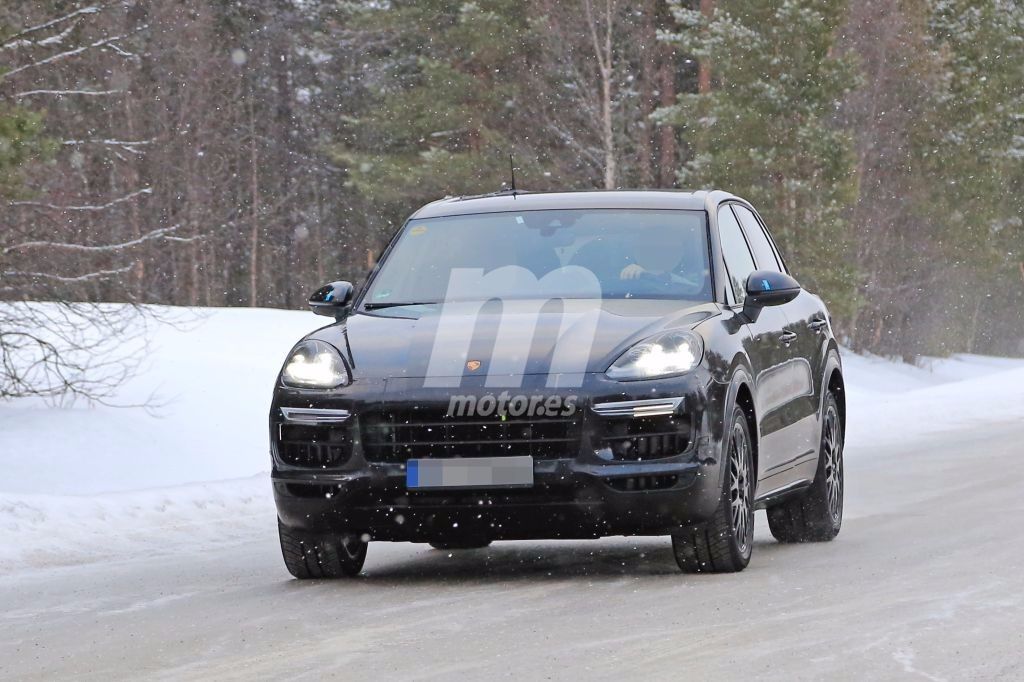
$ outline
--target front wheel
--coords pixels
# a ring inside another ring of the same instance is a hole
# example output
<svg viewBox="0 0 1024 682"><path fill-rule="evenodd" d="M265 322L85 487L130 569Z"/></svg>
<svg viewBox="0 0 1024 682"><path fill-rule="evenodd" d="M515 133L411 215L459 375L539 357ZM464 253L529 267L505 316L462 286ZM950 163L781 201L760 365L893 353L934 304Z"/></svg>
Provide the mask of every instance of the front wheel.
<svg viewBox="0 0 1024 682"><path fill-rule="evenodd" d="M839 532L842 524L844 481L843 470L843 430L837 402L831 391L826 397L820 450L817 470L813 483L802 495L766 509L770 529L776 540L786 543L831 541Z"/></svg>
<svg viewBox="0 0 1024 682"><path fill-rule="evenodd" d="M355 576L359 574L365 561L368 543L355 534L327 535L315 535L288 528L278 521L279 535L282 552L287 569L297 579L330 579Z"/></svg>
<svg viewBox="0 0 1024 682"><path fill-rule="evenodd" d="M719 504L713 516L706 522L680 531L672 535L674 555L681 570L688 573L709 572L739 572L748 565L752 551L754 520L753 498L754 494L754 480L752 440L746 415L740 406L735 406L728 424L724 446L726 471Z"/></svg>

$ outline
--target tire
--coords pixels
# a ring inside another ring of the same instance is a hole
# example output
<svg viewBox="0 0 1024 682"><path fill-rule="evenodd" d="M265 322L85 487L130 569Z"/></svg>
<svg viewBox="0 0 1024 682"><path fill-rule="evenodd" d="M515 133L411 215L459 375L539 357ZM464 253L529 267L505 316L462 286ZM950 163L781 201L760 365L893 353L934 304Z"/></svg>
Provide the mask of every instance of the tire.
<svg viewBox="0 0 1024 682"><path fill-rule="evenodd" d="M679 568L685 573L724 572L739 572L748 565L752 551L754 519L754 475L751 436L746 416L741 407L737 406L732 411L725 434L723 463L726 468L720 500L713 516L706 522L680 531L672 536L673 550Z"/></svg>
<svg viewBox="0 0 1024 682"><path fill-rule="evenodd" d="M843 477L843 429L835 396L831 392L826 396L822 427L822 434L817 469L813 483L802 495L766 509L770 529L773 535L779 542L788 543L830 541L838 535L842 524L844 482Z"/></svg>
<svg viewBox="0 0 1024 682"><path fill-rule="evenodd" d="M452 550L463 550L480 549L488 547L492 541L467 541L461 542L455 541L453 542L430 542L429 545L434 549L443 551Z"/></svg>
<svg viewBox="0 0 1024 682"><path fill-rule="evenodd" d="M279 535L283 558L289 573L297 579L331 579L357 576L362 569L366 556L368 543L353 534L334 536L317 536L287 528L278 520Z"/></svg>

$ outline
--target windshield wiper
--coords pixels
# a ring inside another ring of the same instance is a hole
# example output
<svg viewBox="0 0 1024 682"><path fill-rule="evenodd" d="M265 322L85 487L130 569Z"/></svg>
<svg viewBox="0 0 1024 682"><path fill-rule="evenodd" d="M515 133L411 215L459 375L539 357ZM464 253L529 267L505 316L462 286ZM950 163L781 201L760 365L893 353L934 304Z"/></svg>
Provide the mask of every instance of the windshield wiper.
<svg viewBox="0 0 1024 682"><path fill-rule="evenodd" d="M362 306L366 310L375 310L398 307L421 305L435 305L441 303L438 301L424 301L420 302L389 302L367 303Z"/></svg>

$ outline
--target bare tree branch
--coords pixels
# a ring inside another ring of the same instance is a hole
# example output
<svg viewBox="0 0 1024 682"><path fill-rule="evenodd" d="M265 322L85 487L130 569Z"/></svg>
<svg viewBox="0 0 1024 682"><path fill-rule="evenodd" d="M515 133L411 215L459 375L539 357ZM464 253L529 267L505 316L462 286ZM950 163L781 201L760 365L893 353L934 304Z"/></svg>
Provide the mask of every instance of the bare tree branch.
<svg viewBox="0 0 1024 682"><path fill-rule="evenodd" d="M130 201L141 195L147 195L152 193L152 187L147 187L101 205L93 205L65 206L42 202L26 201L20 201L10 202L10 206L22 206L40 208L59 211L101 211L106 210L116 205Z"/></svg>
<svg viewBox="0 0 1024 682"><path fill-rule="evenodd" d="M98 280L126 273L132 270L134 264L112 270L101 270L77 276L68 277L49 273L35 272L9 271L0 273L4 277L26 277L36 279L43 279L62 282L63 283L73 283Z"/></svg>
<svg viewBox="0 0 1024 682"><path fill-rule="evenodd" d="M94 5L79 9L57 18L44 23L23 30L5 39L0 45L0 49L7 49L21 42L24 37L32 33L46 29L83 15L95 14L103 10L103 5ZM44 44L41 42L30 41L30 44Z"/></svg>
<svg viewBox="0 0 1024 682"><path fill-rule="evenodd" d="M72 95L91 96L110 96L124 93L125 91L121 89L109 90L51 90L39 89L15 93L14 98L21 98L40 95L51 95L59 97Z"/></svg>
<svg viewBox="0 0 1024 682"><path fill-rule="evenodd" d="M22 39L0 46L0 50L7 49L13 49L23 47L43 47L60 44L80 25L80 21L76 21L59 33L39 40Z"/></svg>
<svg viewBox="0 0 1024 682"><path fill-rule="evenodd" d="M107 402L118 386L135 374L145 360L148 341L147 322L151 319L167 323L155 309L131 305L63 302L52 301L43 303L27 302L0 303L0 399L34 396L65 404L81 399L94 403L122 407L131 405ZM152 397L139 405L149 410L155 407Z"/></svg>
<svg viewBox="0 0 1024 682"><path fill-rule="evenodd" d="M147 145L151 144L156 140L152 139L146 140L130 141L113 139L92 139L88 140L65 140L61 143L66 146L77 146L89 144L93 144L113 146L128 147Z"/></svg>
<svg viewBox="0 0 1024 682"><path fill-rule="evenodd" d="M193 238L182 239L169 236L173 232L181 227L180 223L169 227L156 229L135 239L115 244L89 245L57 242L53 241L29 241L7 247L1 251L5 255L13 251L37 248L59 249L69 251L97 253L102 252L116 252L151 241L159 239L165 239L177 241L192 241Z"/></svg>
<svg viewBox="0 0 1024 682"><path fill-rule="evenodd" d="M137 58L137 55L133 53L127 51L115 44L116 43L110 42L105 47L115 52L121 56L129 58Z"/></svg>
<svg viewBox="0 0 1024 682"><path fill-rule="evenodd" d="M154 143L155 139L134 141L111 139L98 139L96 140L65 140L61 142L65 146L79 146L92 144L110 147L115 149L119 148L123 151L137 156L144 154L143 150L137 147L149 145ZM127 160L116 151L112 152L122 160Z"/></svg>
<svg viewBox="0 0 1024 682"><path fill-rule="evenodd" d="M70 50L65 51L35 62L31 62L15 68L0 74L0 80L4 80L16 74L29 69L46 65L72 57L91 49L108 45L113 42L126 38L132 34L123 34L115 36L101 39L89 44ZM144 25L137 30L143 30L149 27Z"/></svg>

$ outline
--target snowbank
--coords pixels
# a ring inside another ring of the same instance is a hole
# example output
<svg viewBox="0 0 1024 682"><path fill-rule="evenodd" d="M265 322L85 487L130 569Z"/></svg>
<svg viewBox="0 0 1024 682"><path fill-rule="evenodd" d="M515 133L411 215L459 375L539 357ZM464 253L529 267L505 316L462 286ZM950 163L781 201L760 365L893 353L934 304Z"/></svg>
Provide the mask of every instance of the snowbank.
<svg viewBox="0 0 1024 682"><path fill-rule="evenodd" d="M865 357L847 353L844 357L844 370L848 391L848 416L847 451L849 456L867 456L872 447L883 444L937 436L947 432L1024 419L1024 360L960 354L946 359L925 359L922 368L874 357Z"/></svg>
<svg viewBox="0 0 1024 682"><path fill-rule="evenodd" d="M74 562L128 551L157 539L163 551L244 536L255 527L272 528L274 516L269 484L266 419L273 381L287 351L298 337L324 322L307 312L258 309L169 310L181 324L154 328L145 370L123 386L114 400L124 405L144 402L152 396L155 409L88 406L55 407L30 399L0 405L0 569ZM848 457L869 457L874 445L1024 417L1024 361L962 355L914 367L882 359L845 355L850 420Z"/></svg>
<svg viewBox="0 0 1024 682"><path fill-rule="evenodd" d="M0 493L26 493L80 495L143 489L250 476L267 469L269 459L266 421L274 379L287 353L299 337L325 324L325 320L305 311L230 308L222 309L164 309L159 312L174 324L151 325L148 353L141 372L121 387L112 401L123 406L149 403L148 409L81 405L55 408L38 399L0 403Z"/></svg>

